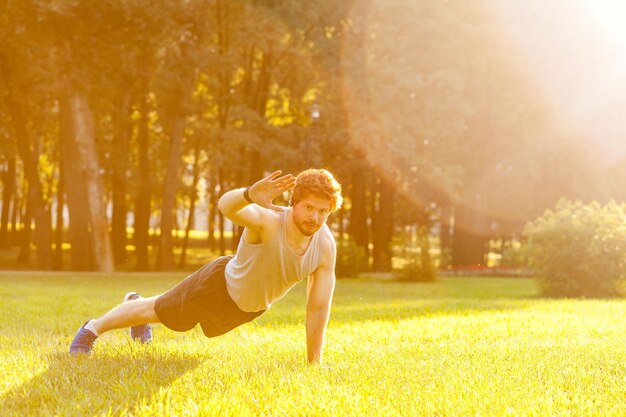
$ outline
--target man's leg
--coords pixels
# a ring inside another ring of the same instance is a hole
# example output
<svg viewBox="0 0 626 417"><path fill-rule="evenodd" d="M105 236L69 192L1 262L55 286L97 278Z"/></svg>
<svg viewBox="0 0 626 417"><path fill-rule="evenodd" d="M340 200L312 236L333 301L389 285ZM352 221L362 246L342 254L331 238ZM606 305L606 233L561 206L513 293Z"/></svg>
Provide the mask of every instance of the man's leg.
<svg viewBox="0 0 626 417"><path fill-rule="evenodd" d="M107 331L120 328L126 328L149 323L161 323L155 312L155 302L158 296L147 298L139 298L125 302L114 308L98 319L93 320L92 324L97 332L101 334Z"/></svg>
<svg viewBox="0 0 626 417"><path fill-rule="evenodd" d="M114 308L98 319L88 321L80 328L70 346L70 353L90 353L98 336L109 330L120 328L139 326L139 335L138 339L143 342L149 341L152 337L151 330L147 323L160 323L155 311L155 302L158 296L148 298L139 297L124 303ZM148 330L147 334L141 330ZM148 329L142 329L142 327L148 327Z"/></svg>

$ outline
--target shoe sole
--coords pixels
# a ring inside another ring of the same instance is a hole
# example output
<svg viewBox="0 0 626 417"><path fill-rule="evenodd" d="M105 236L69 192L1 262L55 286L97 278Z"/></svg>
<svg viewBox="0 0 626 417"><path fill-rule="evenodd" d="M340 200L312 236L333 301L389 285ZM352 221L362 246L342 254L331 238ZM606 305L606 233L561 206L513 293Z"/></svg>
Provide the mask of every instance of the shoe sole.
<svg viewBox="0 0 626 417"><path fill-rule="evenodd" d="M138 298L141 297L137 292L130 292L126 294L124 298L124 302L130 301ZM136 294L136 297L132 297L135 296Z"/></svg>

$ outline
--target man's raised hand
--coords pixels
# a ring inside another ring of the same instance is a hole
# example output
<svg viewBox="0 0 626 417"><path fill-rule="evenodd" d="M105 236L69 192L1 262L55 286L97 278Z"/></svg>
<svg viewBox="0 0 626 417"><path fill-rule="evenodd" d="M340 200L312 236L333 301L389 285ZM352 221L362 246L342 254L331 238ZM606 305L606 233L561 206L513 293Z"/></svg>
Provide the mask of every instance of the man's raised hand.
<svg viewBox="0 0 626 417"><path fill-rule="evenodd" d="M293 188L296 184L296 178L290 174L283 175L281 176L282 171L278 170L268 176L258 181L249 188L248 195L253 202L262 207L276 211L281 211L285 210L285 207L274 205L273 200L284 192Z"/></svg>

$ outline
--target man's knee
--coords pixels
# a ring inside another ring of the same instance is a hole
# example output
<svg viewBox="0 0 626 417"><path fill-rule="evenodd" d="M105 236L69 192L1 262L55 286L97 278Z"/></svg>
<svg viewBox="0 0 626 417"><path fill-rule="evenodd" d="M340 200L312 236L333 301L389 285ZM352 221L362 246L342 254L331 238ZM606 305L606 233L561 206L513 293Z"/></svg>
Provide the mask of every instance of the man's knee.
<svg viewBox="0 0 626 417"><path fill-rule="evenodd" d="M155 306L157 297L148 298L142 299L136 301L138 305L139 311L142 318L146 320L147 323L156 323L160 322L157 315L156 316L156 311Z"/></svg>

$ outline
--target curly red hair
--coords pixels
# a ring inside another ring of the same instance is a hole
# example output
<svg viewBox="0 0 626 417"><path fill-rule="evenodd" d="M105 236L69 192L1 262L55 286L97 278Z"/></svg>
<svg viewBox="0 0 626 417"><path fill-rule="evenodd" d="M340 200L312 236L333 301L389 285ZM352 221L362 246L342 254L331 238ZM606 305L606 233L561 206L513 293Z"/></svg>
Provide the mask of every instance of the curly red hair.
<svg viewBox="0 0 626 417"><path fill-rule="evenodd" d="M324 169L308 169L298 174L295 187L293 188L290 200L290 205L294 205L305 197L310 194L314 195L320 198L328 199L331 203L331 212L338 210L342 204L343 198L341 194L341 186L330 172Z"/></svg>

